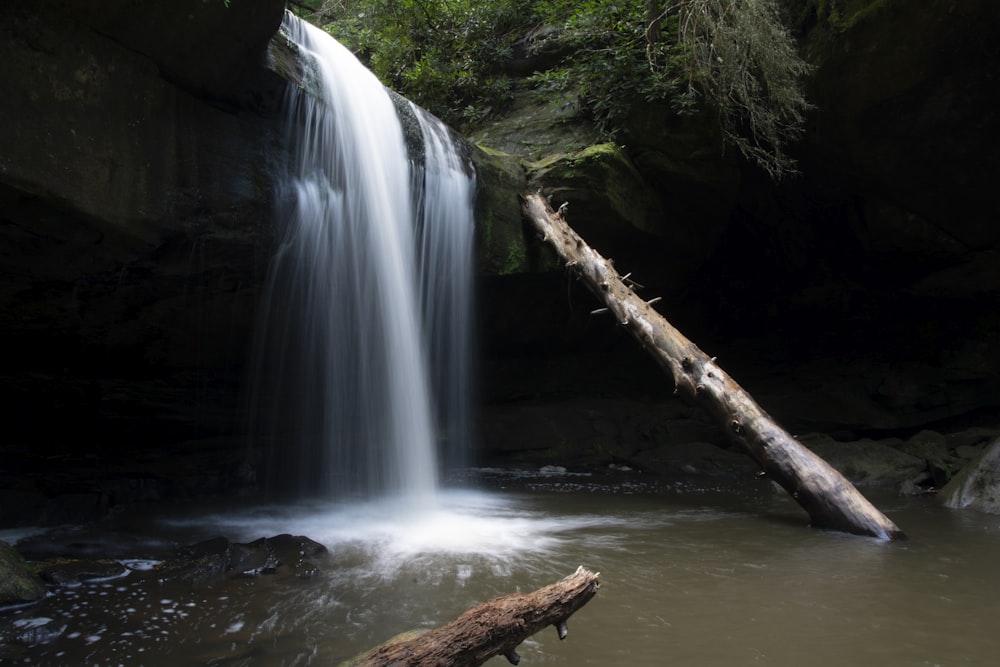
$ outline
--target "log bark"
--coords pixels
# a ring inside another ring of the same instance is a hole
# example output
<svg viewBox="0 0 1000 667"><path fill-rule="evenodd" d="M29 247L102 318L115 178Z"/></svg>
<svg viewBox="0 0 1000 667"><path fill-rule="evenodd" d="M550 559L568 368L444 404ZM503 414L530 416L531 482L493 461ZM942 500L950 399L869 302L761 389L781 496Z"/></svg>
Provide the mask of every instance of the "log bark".
<svg viewBox="0 0 1000 667"><path fill-rule="evenodd" d="M564 217L565 206L555 213L540 194L528 194L522 201L523 212L545 241L550 242L565 263L604 304L609 311L674 380L675 392L701 406L722 425L730 438L752 457L765 473L782 487L806 510L813 526L888 540L904 538L904 534L895 524L876 508L839 472L796 440L782 428L727 374L710 358L633 291L608 260L591 248L570 227Z"/></svg>
<svg viewBox="0 0 1000 667"><path fill-rule="evenodd" d="M448 624L411 639L383 644L350 663L354 667L468 667L477 666L498 655L504 655L511 664L518 664L517 646L528 637L550 625L555 627L560 640L567 636L567 619L591 599L600 587L598 575L581 567L576 572L555 583L528 594L515 593L500 597L468 610Z"/></svg>

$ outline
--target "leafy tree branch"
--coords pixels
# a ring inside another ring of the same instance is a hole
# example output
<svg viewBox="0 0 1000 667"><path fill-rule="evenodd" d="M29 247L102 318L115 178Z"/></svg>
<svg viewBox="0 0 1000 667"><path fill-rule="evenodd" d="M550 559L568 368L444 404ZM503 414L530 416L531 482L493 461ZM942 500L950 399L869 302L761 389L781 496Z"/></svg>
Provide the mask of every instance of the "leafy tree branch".
<svg viewBox="0 0 1000 667"><path fill-rule="evenodd" d="M800 85L809 68L797 55L795 42L783 23L780 0L378 0L294 0L325 21L327 30L363 58L382 80L461 130L503 114L512 100L515 82L504 72L515 42L540 25L553 26L569 57L528 80L555 95L574 95L599 130L613 138L624 132L637 105L660 103L672 114L688 114L699 106L716 112L725 141L778 180L796 169L787 149L801 133L808 105Z"/></svg>

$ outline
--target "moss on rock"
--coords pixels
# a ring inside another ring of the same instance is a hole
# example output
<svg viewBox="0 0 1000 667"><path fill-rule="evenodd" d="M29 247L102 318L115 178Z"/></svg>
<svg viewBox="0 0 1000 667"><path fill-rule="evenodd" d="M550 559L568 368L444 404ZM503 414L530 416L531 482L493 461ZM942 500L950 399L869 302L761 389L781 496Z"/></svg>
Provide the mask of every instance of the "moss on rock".
<svg viewBox="0 0 1000 667"><path fill-rule="evenodd" d="M20 604L35 601L44 597L46 590L43 582L16 550L6 543L0 540L0 607L12 604Z"/></svg>
<svg viewBox="0 0 1000 667"><path fill-rule="evenodd" d="M472 159L476 169L477 195L475 206L476 234L476 257L478 272L482 275L499 276L543 270L555 266L548 255L539 252L539 244L533 242L522 222L520 206L520 197L528 187L524 164L518 157L476 145L472 152Z"/></svg>
<svg viewBox="0 0 1000 667"><path fill-rule="evenodd" d="M608 233L615 235L620 231L653 233L663 216L662 206L658 198L618 144L609 142L589 146L577 152L557 154L531 165L528 178L530 186L547 188L557 206L567 200L572 211L574 225L582 225L599 234Z"/></svg>

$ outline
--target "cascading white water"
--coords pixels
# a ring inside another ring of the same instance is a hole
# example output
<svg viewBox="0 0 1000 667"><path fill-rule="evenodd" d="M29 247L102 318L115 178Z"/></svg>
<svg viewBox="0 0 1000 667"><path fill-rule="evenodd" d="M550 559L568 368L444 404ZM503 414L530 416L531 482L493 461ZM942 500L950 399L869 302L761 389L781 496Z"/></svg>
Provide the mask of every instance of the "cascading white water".
<svg viewBox="0 0 1000 667"><path fill-rule="evenodd" d="M415 191L419 196L418 272L420 278L421 316L429 352L431 384L435 400L437 422L445 460L453 466L465 463L463 445L471 440L470 418L473 392L471 384L473 355L470 346L473 336L471 329L473 302L473 209L475 190L474 176L467 158L461 153L448 128L435 117L411 103L410 108L420 124L424 154L422 169L418 165Z"/></svg>
<svg viewBox="0 0 1000 667"><path fill-rule="evenodd" d="M266 434L271 442L261 470L271 489L303 496L364 496L394 494L425 498L435 491L440 468L435 445L440 434L450 440L469 438L463 417L468 408L469 323L473 184L470 165L459 156L446 128L428 114L402 106L419 121L425 144L423 161L410 159L397 105L373 74L331 36L288 14L283 28L306 62L307 85L289 93L288 115L294 167L278 198L283 208L283 236L271 269L257 338L258 366L253 413L256 434Z"/></svg>

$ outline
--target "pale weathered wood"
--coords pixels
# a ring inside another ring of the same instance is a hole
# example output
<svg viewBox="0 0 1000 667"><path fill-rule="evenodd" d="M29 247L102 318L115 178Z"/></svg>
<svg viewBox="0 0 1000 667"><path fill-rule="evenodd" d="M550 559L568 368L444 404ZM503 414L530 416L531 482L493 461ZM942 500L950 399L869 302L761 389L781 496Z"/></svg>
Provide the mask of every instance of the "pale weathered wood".
<svg viewBox="0 0 1000 667"><path fill-rule="evenodd" d="M565 639L567 632L567 619L591 599L600 587L598 574L579 567L576 572L555 583L528 594L515 593L500 597L470 609L448 624L415 637L400 641L390 641L349 663L355 667L471 667L480 665L496 655L504 655L513 664L519 664L516 647L527 638L550 625L555 628L560 639Z"/></svg>
<svg viewBox="0 0 1000 667"><path fill-rule="evenodd" d="M673 378L677 393L692 400L722 424L729 437L754 459L766 474L786 490L806 510L813 526L890 540L905 537L902 531L873 505L839 472L796 440L776 423L751 397L710 358L634 292L618 274L610 262L590 247L570 227L564 217L564 207L555 213L540 194L528 194L523 201L523 212L546 242L550 242L565 263L603 303L607 309L638 341Z"/></svg>

